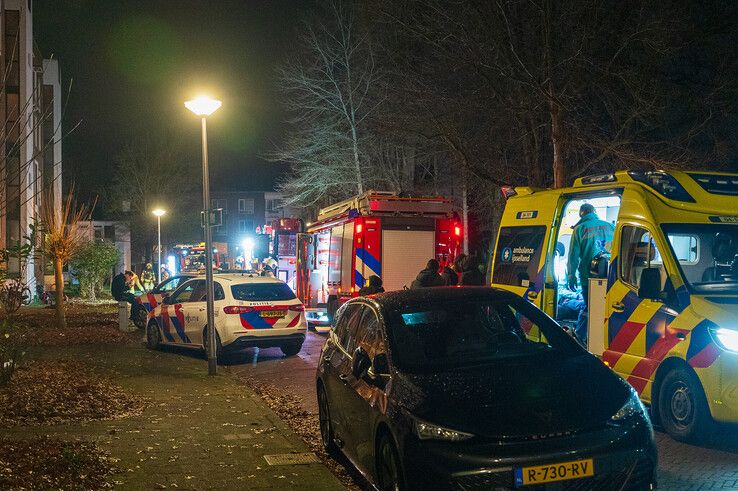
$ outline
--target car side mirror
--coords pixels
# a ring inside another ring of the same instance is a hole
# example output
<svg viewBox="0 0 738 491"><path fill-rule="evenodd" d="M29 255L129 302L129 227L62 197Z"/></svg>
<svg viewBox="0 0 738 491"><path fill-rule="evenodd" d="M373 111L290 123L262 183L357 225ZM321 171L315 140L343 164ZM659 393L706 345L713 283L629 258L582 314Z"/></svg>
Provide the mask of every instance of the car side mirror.
<svg viewBox="0 0 738 491"><path fill-rule="evenodd" d="M649 267L642 270L640 280L640 284L638 292L638 297L642 299L661 300L661 276L660 269L658 268Z"/></svg>
<svg viewBox="0 0 738 491"><path fill-rule="evenodd" d="M366 377L368 382L382 389L384 389L390 376L390 371L388 359L386 353L380 353L374 356L371 366L367 372L367 376Z"/></svg>
<svg viewBox="0 0 738 491"><path fill-rule="evenodd" d="M372 364L368 354L362 347L357 347L353 354L352 361L352 374L356 379L363 378L367 373Z"/></svg>

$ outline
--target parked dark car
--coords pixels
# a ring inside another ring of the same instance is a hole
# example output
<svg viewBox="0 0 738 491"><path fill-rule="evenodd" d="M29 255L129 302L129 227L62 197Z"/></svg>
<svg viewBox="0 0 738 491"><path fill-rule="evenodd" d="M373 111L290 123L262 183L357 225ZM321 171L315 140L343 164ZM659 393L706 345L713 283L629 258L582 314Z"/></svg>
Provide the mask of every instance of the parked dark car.
<svg viewBox="0 0 738 491"><path fill-rule="evenodd" d="M482 287L457 288L447 287L387 293L352 299L339 309L335 324L322 351L316 379L322 442L330 453L342 452L378 489L505 489L531 485L535 489L649 489L656 484L657 457L651 423L635 391L600 361L580 347L556 322L525 300L504 291Z"/></svg>

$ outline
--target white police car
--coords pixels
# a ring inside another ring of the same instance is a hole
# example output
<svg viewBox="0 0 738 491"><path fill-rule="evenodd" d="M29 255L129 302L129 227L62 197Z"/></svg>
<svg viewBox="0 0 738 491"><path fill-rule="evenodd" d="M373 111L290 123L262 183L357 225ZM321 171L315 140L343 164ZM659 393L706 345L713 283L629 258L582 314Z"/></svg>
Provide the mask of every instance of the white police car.
<svg viewBox="0 0 738 491"><path fill-rule="evenodd" d="M247 274L219 274L214 276L214 298L217 356L246 347L279 347L286 356L292 356L299 352L304 342L307 326L303 305L288 286L278 279ZM207 346L206 281L198 276L183 283L149 313L146 332L147 348L156 349L162 345L175 345L203 349Z"/></svg>

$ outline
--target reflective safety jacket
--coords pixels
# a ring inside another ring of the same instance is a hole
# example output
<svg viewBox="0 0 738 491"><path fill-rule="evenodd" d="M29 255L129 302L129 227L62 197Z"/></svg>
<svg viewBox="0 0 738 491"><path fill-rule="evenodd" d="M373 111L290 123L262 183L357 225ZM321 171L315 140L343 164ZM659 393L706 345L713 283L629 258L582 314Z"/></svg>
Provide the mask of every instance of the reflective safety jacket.
<svg viewBox="0 0 738 491"><path fill-rule="evenodd" d="M569 284L576 283L576 271L578 270L582 289L587 288L587 281L590 275L590 266L595 254L604 251L610 252L614 234L614 226L610 223L599 219L596 213L589 213L581 218L574 229L570 245L567 271Z"/></svg>

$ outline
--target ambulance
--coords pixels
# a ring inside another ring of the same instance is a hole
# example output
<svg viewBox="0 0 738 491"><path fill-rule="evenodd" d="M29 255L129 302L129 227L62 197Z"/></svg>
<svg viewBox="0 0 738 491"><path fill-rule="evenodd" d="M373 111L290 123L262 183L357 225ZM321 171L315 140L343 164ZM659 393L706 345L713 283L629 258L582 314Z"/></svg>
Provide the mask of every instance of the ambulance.
<svg viewBox="0 0 738 491"><path fill-rule="evenodd" d="M504 188L507 200L491 264L491 284L525 297L551 316L566 323L560 298L571 297L566 285L566 263L573 226L577 223L579 206L590 202L600 219L613 223L615 232L609 256L603 254L599 264L592 264L595 274L584 287L589 289L588 348L633 386L646 404L650 404L654 419L676 439L693 442L709 435L715 422L738 423L738 174L707 172L623 172L579 178L572 187L560 189ZM535 338L539 335L534 327L527 335Z"/></svg>
<svg viewBox="0 0 738 491"><path fill-rule="evenodd" d="M462 241L462 228L451 201L443 197L400 197L396 192L370 191L363 194L321 209L316 222L307 225L306 233L297 235L297 294L307 308L308 320L315 326L326 326L339 306L350 297L355 296L372 275L381 278L385 292L407 288L430 259L436 258L442 265L452 262L460 252Z"/></svg>

